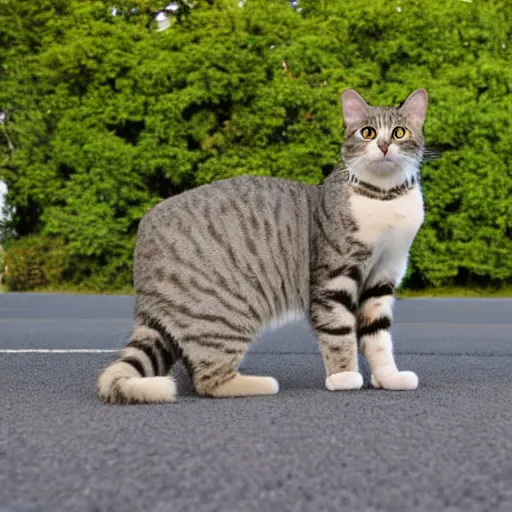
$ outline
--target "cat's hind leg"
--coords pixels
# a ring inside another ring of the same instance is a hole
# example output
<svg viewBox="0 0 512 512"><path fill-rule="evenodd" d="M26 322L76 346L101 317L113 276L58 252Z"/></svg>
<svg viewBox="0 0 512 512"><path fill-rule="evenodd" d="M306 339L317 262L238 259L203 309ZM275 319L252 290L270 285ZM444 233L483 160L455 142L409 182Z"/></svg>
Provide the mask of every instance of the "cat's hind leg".
<svg viewBox="0 0 512 512"><path fill-rule="evenodd" d="M204 334L192 337L185 337L182 342L184 360L192 376L196 392L199 394L214 397L233 397L271 395L278 393L280 386L274 377L241 375L237 369L252 341L251 337L240 334L223 335L219 334L214 336Z"/></svg>
<svg viewBox="0 0 512 512"><path fill-rule="evenodd" d="M251 376L237 373L231 379L210 391L211 396L218 397L252 396L263 395L270 395L277 394L279 390L279 386L278 382L275 378L266 376Z"/></svg>

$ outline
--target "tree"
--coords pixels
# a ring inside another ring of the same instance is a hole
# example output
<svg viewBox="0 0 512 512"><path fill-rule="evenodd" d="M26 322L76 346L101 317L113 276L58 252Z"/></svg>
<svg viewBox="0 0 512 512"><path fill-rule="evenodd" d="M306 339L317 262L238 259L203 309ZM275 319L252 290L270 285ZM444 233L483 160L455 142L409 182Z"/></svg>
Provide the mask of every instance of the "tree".
<svg viewBox="0 0 512 512"><path fill-rule="evenodd" d="M317 183L338 163L342 129L339 93L345 87L355 87L373 104L399 104L415 87L426 87L431 98L425 134L437 157L422 168L428 217L412 250L409 284L416 286L479 282L505 283L512 281L512 178L510 173L512 68L509 47L512 7L505 1L478 3L409 0L396 3L379 0L365 4L355 0L303 0L292 9L287 1L247 0L242 8L236 0L177 2L170 29L157 31L154 16L162 6L151 0L107 2L10 2L3 4L0 21L8 30L0 36L0 110L7 111L6 131L16 150L10 150L0 131L0 178L8 182L12 219L7 227L21 237L33 234L64 237L74 270L71 280L103 288L120 286L130 281L131 257L138 220L148 208L165 197L203 183L240 174L271 175Z"/></svg>

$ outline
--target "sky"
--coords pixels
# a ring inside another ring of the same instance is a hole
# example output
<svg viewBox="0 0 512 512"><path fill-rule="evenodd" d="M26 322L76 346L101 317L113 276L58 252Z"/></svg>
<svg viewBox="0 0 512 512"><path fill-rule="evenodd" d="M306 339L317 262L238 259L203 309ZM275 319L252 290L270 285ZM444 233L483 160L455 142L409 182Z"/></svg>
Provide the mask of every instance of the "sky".
<svg viewBox="0 0 512 512"><path fill-rule="evenodd" d="M3 218L3 212L4 200L4 196L7 190L7 189L6 185L2 182L0 180L0 219Z"/></svg>

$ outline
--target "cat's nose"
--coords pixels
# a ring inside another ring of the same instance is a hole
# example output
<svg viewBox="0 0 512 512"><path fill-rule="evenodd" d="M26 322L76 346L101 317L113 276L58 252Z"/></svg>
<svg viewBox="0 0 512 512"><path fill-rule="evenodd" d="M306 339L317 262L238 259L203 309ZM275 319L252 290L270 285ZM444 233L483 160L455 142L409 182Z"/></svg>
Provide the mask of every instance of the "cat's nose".
<svg viewBox="0 0 512 512"><path fill-rule="evenodd" d="M381 150L383 152L384 156L386 155L390 144L382 142L378 142L378 146Z"/></svg>

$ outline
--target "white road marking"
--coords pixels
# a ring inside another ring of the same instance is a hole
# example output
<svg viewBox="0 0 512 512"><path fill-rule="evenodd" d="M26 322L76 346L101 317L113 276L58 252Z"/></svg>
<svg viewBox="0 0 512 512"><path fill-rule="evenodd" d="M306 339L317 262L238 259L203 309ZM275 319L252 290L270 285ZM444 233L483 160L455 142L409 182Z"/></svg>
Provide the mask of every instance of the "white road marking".
<svg viewBox="0 0 512 512"><path fill-rule="evenodd" d="M82 354L107 353L117 353L122 349L0 349L0 354L69 354L77 354L84 353Z"/></svg>

